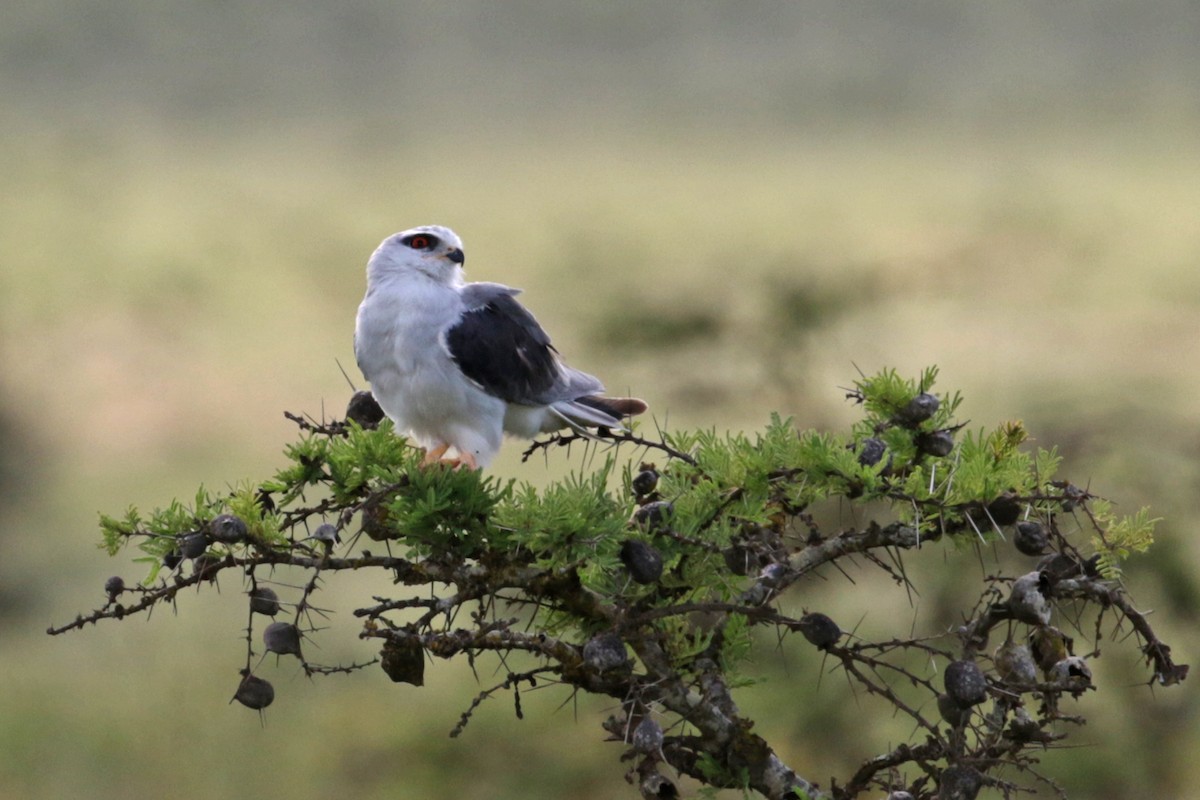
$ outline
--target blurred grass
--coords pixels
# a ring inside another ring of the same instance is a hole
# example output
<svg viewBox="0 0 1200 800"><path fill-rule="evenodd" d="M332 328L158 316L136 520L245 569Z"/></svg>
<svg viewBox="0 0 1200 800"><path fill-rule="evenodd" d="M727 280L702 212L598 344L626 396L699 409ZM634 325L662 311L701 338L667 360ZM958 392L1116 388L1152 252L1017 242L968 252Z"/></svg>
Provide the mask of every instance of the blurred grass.
<svg viewBox="0 0 1200 800"><path fill-rule="evenodd" d="M239 587L181 602L175 619L164 614L51 639L41 631L99 603L105 576L136 571L95 551L95 515L270 473L294 430L281 411L339 414L349 393L336 362L358 381L350 340L366 257L384 235L416 223L448 223L466 239L468 277L516 284L569 361L649 400L656 420L674 426L758 427L776 409L805 426L843 426L855 413L841 398L858 369L942 367L941 388L963 389L973 425L1022 416L1041 444L1064 444L1068 476L1133 509L1149 502L1164 516L1162 556L1135 560L1127 575L1142 606L1158 609L1181 662L1195 661L1196 544L1187 523L1199 489L1200 378L1194 352L1200 332L1200 160L1192 127L945 131L918 124L738 135L587 128L529 140L511 131L409 137L316 123L288 130L285 148L274 132L245 127L195 132L131 118L122 130L30 123L0 140L6 190L0 197L0 324L4 401L14 410L26 481L6 503L0 566L5 591L0 716L0 797L262 796L627 797L613 746L598 743L604 703L584 700L576 712L557 689L529 693L523 722L515 722L508 697L486 703L461 740L445 738L476 687L469 672L436 664L424 690L393 686L377 672L305 682L286 661L270 674L279 692L262 728L254 714L227 705L242 654ZM1076 739L1093 747L1047 754L1046 769L1082 797L1195 796L1196 701L1190 687L1159 692L1116 686L1080 704L1095 719ZM757 666L771 679L738 695L799 768L823 781L869 751L858 723L881 711L869 697L853 698L837 677L801 648L777 655L765 648ZM868 576L852 587L834 575L795 602L885 631L930 614L952 625L950 599L933 590L911 610L902 591ZM335 632L351 603L371 589L350 581L328 592L335 616L327 657L364 658L363 649ZM519 464L520 445L510 442L496 470L540 483L569 465ZM884 722L866 734L876 749L909 734ZM936 551L908 561L918 575L949 569Z"/></svg>

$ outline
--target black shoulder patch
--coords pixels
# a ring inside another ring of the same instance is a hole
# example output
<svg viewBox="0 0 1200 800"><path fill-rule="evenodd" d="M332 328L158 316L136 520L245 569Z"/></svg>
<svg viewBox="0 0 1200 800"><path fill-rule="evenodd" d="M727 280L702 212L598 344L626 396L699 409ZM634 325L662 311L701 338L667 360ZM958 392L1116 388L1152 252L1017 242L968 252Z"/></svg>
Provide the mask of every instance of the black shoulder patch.
<svg viewBox="0 0 1200 800"><path fill-rule="evenodd" d="M483 306L465 313L458 323L446 331L446 344L450 354L465 375L493 395L512 403L539 404L541 397L561 380L562 373L553 347L548 336L533 316L510 295L500 295Z"/></svg>

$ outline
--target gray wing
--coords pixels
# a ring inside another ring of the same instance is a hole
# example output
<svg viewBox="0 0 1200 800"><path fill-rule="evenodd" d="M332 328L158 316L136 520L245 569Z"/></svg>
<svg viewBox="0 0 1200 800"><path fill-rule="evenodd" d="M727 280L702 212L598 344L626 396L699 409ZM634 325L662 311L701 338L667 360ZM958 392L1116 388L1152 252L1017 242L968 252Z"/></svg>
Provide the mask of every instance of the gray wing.
<svg viewBox="0 0 1200 800"><path fill-rule="evenodd" d="M596 378L563 366L549 337L536 320L514 297L520 291L499 284L477 283L465 286L461 291L466 310L458 322L446 331L444 340L447 350L465 376L493 395L507 402L528 405L546 405L599 392L604 388Z"/></svg>

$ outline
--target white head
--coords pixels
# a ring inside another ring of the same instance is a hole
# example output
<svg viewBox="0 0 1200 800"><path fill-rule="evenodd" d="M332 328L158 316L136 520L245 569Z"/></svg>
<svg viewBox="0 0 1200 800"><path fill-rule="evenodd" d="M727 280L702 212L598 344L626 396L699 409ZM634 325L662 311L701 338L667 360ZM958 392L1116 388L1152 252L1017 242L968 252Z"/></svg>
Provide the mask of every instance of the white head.
<svg viewBox="0 0 1200 800"><path fill-rule="evenodd" d="M423 274L441 284L454 285L462 282L462 264L465 259L460 238L449 228L434 225L417 227L394 234L383 240L368 261L367 272L369 283L392 276L416 273Z"/></svg>

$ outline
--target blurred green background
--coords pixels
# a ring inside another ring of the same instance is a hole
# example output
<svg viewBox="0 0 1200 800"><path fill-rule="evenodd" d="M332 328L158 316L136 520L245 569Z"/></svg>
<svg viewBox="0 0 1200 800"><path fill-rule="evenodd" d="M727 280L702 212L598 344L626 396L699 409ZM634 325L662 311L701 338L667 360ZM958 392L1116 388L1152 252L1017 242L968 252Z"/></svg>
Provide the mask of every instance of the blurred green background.
<svg viewBox="0 0 1200 800"><path fill-rule="evenodd" d="M392 685L378 670L308 682L289 661L265 670L279 693L265 718L228 704L243 653L240 586L181 600L177 610L50 639L43 630L100 604L106 576L140 577L139 567L97 551L96 516L269 474L295 431L281 411L341 413L349 393L338 362L358 381L350 341L367 256L385 234L421 223L449 224L465 238L470 278L515 284L571 362L647 399L660 424L753 430L775 409L805 426L844 427L855 414L842 395L859 370L942 368L941 388L964 391L963 417L980 426L1022 417L1041 444L1063 446L1066 476L1134 509L1148 503L1165 518L1155 552L1130 564L1128 580L1183 663L1196 660L1197 546L1190 514L1200 499L1200 321L1200 6L1190 0L1034 3L546 2L148 3L47 1L6 5L0 30L0 354L0 798L141 797L634 797L598 727L610 706L550 688L526 694L520 723L507 697L486 702L461 739L446 737L478 686L465 666L436 664L422 690ZM1080 798L1200 797L1194 687L1150 691L1130 642L1104 641L1103 691L1079 703L1092 722L1041 766ZM794 766L821 783L911 733L804 649L767 645L755 665L764 682L737 696ZM953 624L953 585L915 599L865 573L852 585L834 574L795 603L826 610L869 635ZM359 576L332 582L324 604L340 611L318 643L327 662L369 658L347 613L355 601L390 588ZM495 471L540 484L573 465L560 455L522 465L511 442ZM937 548L908 559L929 580L983 569ZM503 680L489 662L479 668L484 686Z"/></svg>

